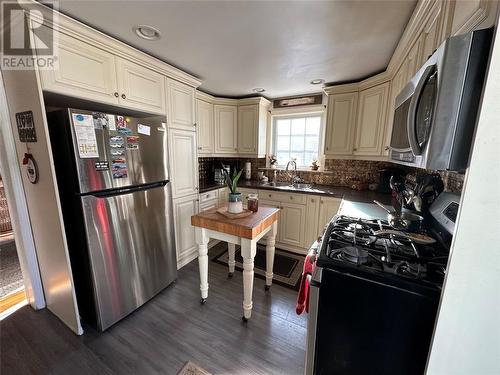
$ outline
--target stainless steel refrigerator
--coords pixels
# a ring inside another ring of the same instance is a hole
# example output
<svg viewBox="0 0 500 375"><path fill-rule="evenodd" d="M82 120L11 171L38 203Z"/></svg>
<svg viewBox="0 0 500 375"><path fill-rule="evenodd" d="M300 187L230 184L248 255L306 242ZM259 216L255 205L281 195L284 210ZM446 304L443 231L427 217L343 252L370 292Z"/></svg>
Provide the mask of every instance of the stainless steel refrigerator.
<svg viewBox="0 0 500 375"><path fill-rule="evenodd" d="M164 117L130 117L111 112L65 109L47 113L53 155L79 309L83 320L101 330L105 330L146 302L174 281L177 275L173 216L168 164L167 137Z"/></svg>

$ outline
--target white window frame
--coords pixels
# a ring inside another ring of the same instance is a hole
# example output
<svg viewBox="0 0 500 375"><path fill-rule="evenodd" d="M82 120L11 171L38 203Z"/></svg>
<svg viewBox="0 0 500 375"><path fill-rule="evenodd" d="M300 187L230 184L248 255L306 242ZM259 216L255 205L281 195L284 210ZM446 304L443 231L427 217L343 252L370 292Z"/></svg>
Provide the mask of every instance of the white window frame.
<svg viewBox="0 0 500 375"><path fill-rule="evenodd" d="M324 109L319 110L315 110L307 111L284 111L281 113L272 114L271 150L270 154L273 155L275 154L277 149L276 142L277 142L276 121L279 119L291 119L295 118L316 117L320 116L320 129L319 136L318 157L318 161L320 164L320 170L324 169L323 168L324 162L324 143L325 121L325 113ZM297 170L310 170L309 166L297 166ZM287 165L281 165L277 164L279 169L284 169Z"/></svg>

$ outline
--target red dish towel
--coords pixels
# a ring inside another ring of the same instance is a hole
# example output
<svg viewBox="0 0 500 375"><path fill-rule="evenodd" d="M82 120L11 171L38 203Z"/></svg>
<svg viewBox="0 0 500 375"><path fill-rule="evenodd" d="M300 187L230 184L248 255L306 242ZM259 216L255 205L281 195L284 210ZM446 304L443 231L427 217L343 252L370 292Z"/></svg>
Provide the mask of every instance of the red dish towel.
<svg viewBox="0 0 500 375"><path fill-rule="evenodd" d="M301 315L304 310L308 313L309 307L309 286L308 275L312 276L315 266L315 258L316 258L315 254L308 254L305 259L298 297L297 299L296 310L297 315Z"/></svg>

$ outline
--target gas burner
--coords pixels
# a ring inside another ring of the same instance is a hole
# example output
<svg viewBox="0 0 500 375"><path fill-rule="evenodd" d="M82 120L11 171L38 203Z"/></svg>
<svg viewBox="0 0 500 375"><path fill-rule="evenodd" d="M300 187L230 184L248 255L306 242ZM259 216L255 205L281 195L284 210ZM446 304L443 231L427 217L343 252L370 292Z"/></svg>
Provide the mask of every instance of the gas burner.
<svg viewBox="0 0 500 375"><path fill-rule="evenodd" d="M364 231L351 231L340 228L334 228L331 233L331 238L334 239L346 242L353 243L360 245L369 245L375 242L377 238L372 233Z"/></svg>
<svg viewBox="0 0 500 375"><path fill-rule="evenodd" d="M427 272L427 267L424 265L417 263L410 263L406 261L403 261L396 265L395 269L395 273L401 275L419 279L425 276Z"/></svg>
<svg viewBox="0 0 500 375"><path fill-rule="evenodd" d="M348 246L337 250L329 255L331 258L344 260L348 262L360 265L366 263L368 259L369 253L368 251L352 246Z"/></svg>

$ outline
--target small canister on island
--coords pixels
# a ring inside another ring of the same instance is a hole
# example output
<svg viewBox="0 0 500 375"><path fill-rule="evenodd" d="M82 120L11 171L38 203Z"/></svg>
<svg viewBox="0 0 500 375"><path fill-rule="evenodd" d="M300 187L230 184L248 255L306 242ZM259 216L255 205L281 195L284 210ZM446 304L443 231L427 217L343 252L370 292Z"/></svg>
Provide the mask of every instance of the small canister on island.
<svg viewBox="0 0 500 375"><path fill-rule="evenodd" d="M258 194L248 194L247 201L247 206L249 210L253 212L257 212L258 210Z"/></svg>

